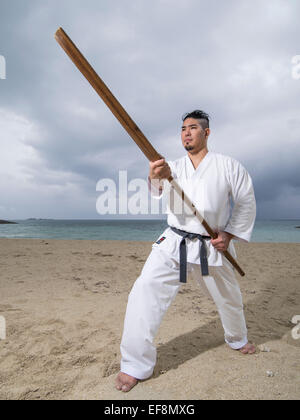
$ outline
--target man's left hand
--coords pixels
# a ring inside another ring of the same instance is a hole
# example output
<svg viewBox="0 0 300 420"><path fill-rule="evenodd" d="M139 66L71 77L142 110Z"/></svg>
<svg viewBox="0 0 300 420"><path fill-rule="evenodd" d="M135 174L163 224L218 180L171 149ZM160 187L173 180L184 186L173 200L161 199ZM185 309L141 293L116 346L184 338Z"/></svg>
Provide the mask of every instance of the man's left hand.
<svg viewBox="0 0 300 420"><path fill-rule="evenodd" d="M218 233L218 237L216 239L212 239L211 242L212 244L218 251L223 252L227 250L230 242L233 237L231 234L223 231L219 232L216 233Z"/></svg>

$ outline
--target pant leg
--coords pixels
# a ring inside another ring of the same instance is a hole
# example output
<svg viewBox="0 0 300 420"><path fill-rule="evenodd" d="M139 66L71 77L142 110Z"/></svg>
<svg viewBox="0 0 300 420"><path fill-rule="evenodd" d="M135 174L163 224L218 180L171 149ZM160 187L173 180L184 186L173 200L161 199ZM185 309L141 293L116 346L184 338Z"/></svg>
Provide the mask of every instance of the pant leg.
<svg viewBox="0 0 300 420"><path fill-rule="evenodd" d="M180 287L179 278L179 266L178 262L157 248L153 249L147 260L140 276L136 281L129 296L125 318L123 335L121 343L121 371L130 375L138 379L146 379L152 375L156 361L156 349L153 343L155 337L164 315L172 301L175 297Z"/></svg>
<svg viewBox="0 0 300 420"><path fill-rule="evenodd" d="M238 349L244 346L248 342L247 335L247 329L244 314L242 297L239 285L235 276L234 270L229 262L224 257L223 266L217 267L209 267L210 276L202 277L199 265L193 265L193 274L197 279L203 290L212 298L216 305L219 313L224 330L226 343L233 349Z"/></svg>

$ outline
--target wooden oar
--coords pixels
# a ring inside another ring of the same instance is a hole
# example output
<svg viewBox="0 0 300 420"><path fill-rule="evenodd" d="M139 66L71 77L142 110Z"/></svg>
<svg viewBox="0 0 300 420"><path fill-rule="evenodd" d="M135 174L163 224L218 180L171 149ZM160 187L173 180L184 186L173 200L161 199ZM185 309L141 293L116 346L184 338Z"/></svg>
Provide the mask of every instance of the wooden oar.
<svg viewBox="0 0 300 420"><path fill-rule="evenodd" d="M162 157L154 148L142 132L102 80L62 28L59 28L54 36L56 40L64 50L76 66L96 91L127 132L148 159L150 161L155 161L161 159ZM213 231L196 208L192 202L187 196L172 176L168 180L180 197L202 224L207 232L213 239L217 238L217 233ZM223 253L240 275L245 276L244 272L229 252L225 251Z"/></svg>

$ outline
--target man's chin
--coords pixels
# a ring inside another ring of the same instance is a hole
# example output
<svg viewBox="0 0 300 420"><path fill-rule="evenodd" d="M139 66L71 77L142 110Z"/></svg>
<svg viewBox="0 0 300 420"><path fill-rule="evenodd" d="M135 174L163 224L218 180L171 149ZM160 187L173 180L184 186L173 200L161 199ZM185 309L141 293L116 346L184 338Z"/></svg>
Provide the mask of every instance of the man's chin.
<svg viewBox="0 0 300 420"><path fill-rule="evenodd" d="M185 146L185 150L187 151L191 151L195 148L192 146Z"/></svg>

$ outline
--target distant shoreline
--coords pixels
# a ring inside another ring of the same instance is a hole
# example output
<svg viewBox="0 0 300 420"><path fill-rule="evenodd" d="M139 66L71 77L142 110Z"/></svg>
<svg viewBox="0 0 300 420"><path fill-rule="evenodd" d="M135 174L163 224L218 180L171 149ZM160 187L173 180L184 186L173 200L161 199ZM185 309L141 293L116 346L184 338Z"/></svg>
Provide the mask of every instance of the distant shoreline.
<svg viewBox="0 0 300 420"><path fill-rule="evenodd" d="M97 219L63 219L59 220L51 219L32 219L23 220L10 219L14 224L0 224L0 237L9 238L63 239L68 240L76 239L81 240L121 240L138 242L141 241L155 241L168 226L166 220L144 220L138 219L134 220L130 219L126 220L122 219L103 220ZM292 243L300 243L300 219L290 221L256 221L251 241L253 242ZM7 220L1 220L3 223Z"/></svg>
<svg viewBox="0 0 300 420"><path fill-rule="evenodd" d="M0 224L17 224L17 222L8 221L4 220L0 220Z"/></svg>

